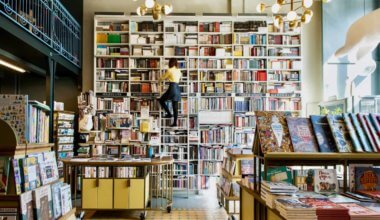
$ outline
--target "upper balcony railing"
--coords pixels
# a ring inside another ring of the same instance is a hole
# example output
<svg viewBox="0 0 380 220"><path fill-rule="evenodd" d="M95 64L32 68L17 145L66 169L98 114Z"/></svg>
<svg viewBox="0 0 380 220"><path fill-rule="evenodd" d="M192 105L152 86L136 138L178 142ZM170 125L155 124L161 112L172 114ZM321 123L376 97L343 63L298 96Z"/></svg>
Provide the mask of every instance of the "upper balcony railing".
<svg viewBox="0 0 380 220"><path fill-rule="evenodd" d="M81 27L78 23L58 0L0 0L0 14L4 15L47 45L78 67L81 65Z"/></svg>

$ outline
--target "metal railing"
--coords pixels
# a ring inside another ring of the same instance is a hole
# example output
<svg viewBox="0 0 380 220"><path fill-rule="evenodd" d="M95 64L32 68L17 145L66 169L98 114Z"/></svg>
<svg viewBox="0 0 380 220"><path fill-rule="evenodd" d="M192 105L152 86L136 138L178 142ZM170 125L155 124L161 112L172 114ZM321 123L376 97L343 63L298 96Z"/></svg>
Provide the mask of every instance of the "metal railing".
<svg viewBox="0 0 380 220"><path fill-rule="evenodd" d="M78 23L58 0L0 0L0 13L14 22L57 52L71 62L80 68L81 62L81 27Z"/></svg>

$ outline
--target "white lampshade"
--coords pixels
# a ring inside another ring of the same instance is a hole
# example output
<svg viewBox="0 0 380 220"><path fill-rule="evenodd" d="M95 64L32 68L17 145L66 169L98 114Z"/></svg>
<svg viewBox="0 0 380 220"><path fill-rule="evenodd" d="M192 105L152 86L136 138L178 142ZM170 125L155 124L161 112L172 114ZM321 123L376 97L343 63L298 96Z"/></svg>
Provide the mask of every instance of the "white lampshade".
<svg viewBox="0 0 380 220"><path fill-rule="evenodd" d="M313 4L313 0L302 0L303 7L308 8L310 8Z"/></svg>
<svg viewBox="0 0 380 220"><path fill-rule="evenodd" d="M145 6L148 8L153 8L155 4L155 1L153 0L145 0Z"/></svg>
<svg viewBox="0 0 380 220"><path fill-rule="evenodd" d="M136 12L138 16L142 16L141 13L141 7L139 6L136 10Z"/></svg>
<svg viewBox="0 0 380 220"><path fill-rule="evenodd" d="M278 15L274 17L274 23L275 27L280 28L282 26L283 20L282 16Z"/></svg>
<svg viewBox="0 0 380 220"><path fill-rule="evenodd" d="M288 21L292 21L296 20L297 16L297 13L294 11L289 11L287 15L287 19Z"/></svg>
<svg viewBox="0 0 380 220"><path fill-rule="evenodd" d="M274 12L275 14L278 13L281 7L280 4L276 3L274 4L273 4L271 8L273 14Z"/></svg>
<svg viewBox="0 0 380 220"><path fill-rule="evenodd" d="M170 14L171 13L173 9L172 5L165 4L162 8L162 12L166 15Z"/></svg>

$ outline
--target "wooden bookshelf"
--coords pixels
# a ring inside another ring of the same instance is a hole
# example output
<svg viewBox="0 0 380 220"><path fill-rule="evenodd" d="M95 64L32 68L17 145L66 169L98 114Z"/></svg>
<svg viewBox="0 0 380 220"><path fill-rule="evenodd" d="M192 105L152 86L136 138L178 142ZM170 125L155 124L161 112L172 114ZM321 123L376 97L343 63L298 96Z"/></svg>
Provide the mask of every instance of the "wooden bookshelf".
<svg viewBox="0 0 380 220"><path fill-rule="evenodd" d="M150 114L160 121L162 143L158 146L153 146L154 152L179 155L175 163L175 175L184 182L178 182L179 188L187 191L205 189L209 178L219 173L204 172L202 168L211 165L199 156L199 150L202 145L200 129L204 124L200 123L201 112L208 112L215 117L214 113L225 111L231 114L233 119L229 125L231 129L231 139L221 146L236 144L242 147L251 147L254 133L255 121L253 112L257 110L280 111L289 111L300 116L302 108L302 76L301 31L294 31L285 26L278 30L273 27L273 20L260 16L242 16L238 17L226 16L205 16L167 17L159 22L152 23L148 17L96 15L94 19L94 91L100 103L106 98L114 104L117 96L129 97L125 102L130 107L136 99L154 99L159 96L157 80L166 71L168 58L177 57L183 77L180 84L182 97L179 122L183 124L176 129L168 128L168 120L160 118L162 112L157 104ZM230 99L228 108L211 108L207 105ZM128 109L135 117L139 117L138 109ZM182 132L186 133L188 138L178 141ZM223 125L215 123L211 123L210 130ZM184 157L198 151L195 157ZM146 90L142 90L137 84L145 85ZM179 147L187 150L177 154ZM216 164L223 161L215 159L211 163ZM214 141L206 146L217 146ZM174 141L178 148L171 148ZM238 120L246 121L242 124L237 124ZM167 139L168 132L174 132ZM182 173L182 168L187 171Z"/></svg>

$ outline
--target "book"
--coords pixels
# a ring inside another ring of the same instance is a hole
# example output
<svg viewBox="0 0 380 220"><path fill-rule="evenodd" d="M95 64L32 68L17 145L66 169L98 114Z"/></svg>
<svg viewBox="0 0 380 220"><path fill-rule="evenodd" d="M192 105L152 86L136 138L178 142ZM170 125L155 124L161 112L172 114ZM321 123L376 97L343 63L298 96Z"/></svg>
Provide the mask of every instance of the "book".
<svg viewBox="0 0 380 220"><path fill-rule="evenodd" d="M285 166L281 166L279 167L268 167L267 171L267 175L265 179L268 181L275 182L283 181L285 182L292 183L293 181L291 171ZM264 173L265 172L262 172L262 176Z"/></svg>
<svg viewBox="0 0 380 220"><path fill-rule="evenodd" d="M361 124L355 114L349 113L349 115L352 121L352 123L359 139L364 151L367 152L373 152L372 147L371 149L371 144L368 139L368 138L365 134L361 125Z"/></svg>
<svg viewBox="0 0 380 220"><path fill-rule="evenodd" d="M357 167L371 167L374 165L372 164L349 164L349 188L350 192L354 192L356 187L355 186L356 182L356 178L355 171Z"/></svg>
<svg viewBox="0 0 380 220"><path fill-rule="evenodd" d="M62 215L61 201L61 197L60 190L63 184L62 182L58 182L51 185L51 186L53 206L53 215L55 219L56 219Z"/></svg>
<svg viewBox="0 0 380 220"><path fill-rule="evenodd" d="M312 115L310 116L315 135L318 143L320 152L337 152L337 150L335 142L330 128L326 116Z"/></svg>
<svg viewBox="0 0 380 220"><path fill-rule="evenodd" d="M256 111L257 121L257 130L261 148L262 153L273 152L292 152L293 150L288 129L286 122L286 116L289 116L291 114L288 112L278 112Z"/></svg>
<svg viewBox="0 0 380 220"><path fill-rule="evenodd" d="M18 195L22 193L24 188L22 184L22 175L21 170L19 164L19 159L13 159L12 162L14 176L15 184L16 194Z"/></svg>
<svg viewBox="0 0 380 220"><path fill-rule="evenodd" d="M241 162L241 174L244 175L253 175L253 160L250 160L247 159L239 161Z"/></svg>
<svg viewBox="0 0 380 220"><path fill-rule="evenodd" d="M32 191L27 191L29 192L22 193L20 196L21 217L22 220L34 220L33 204L33 200Z"/></svg>
<svg viewBox="0 0 380 220"><path fill-rule="evenodd" d="M330 194L332 195L328 195L328 199L332 202L335 203L360 203L360 201L354 199L338 194Z"/></svg>
<svg viewBox="0 0 380 220"><path fill-rule="evenodd" d="M21 171L23 175L21 175L24 188L25 191L29 191L39 187L41 184L39 171L38 158L33 156L32 157L28 157L26 158L20 159L20 164L22 167Z"/></svg>
<svg viewBox="0 0 380 220"><path fill-rule="evenodd" d="M66 184L60 188L61 199L61 203L62 215L64 215L69 212L72 208L71 191L70 185Z"/></svg>
<svg viewBox="0 0 380 220"><path fill-rule="evenodd" d="M5 157L1 156L0 159L0 194L7 194L8 183L10 170L10 161L11 161L10 157Z"/></svg>
<svg viewBox="0 0 380 220"><path fill-rule="evenodd" d="M43 157L44 157L42 161L40 161L39 166L41 179L42 185L45 185L50 183L58 179L59 177L58 170L55 153L54 151L50 152L44 152Z"/></svg>
<svg viewBox="0 0 380 220"><path fill-rule="evenodd" d="M327 115L327 120L330 126L338 151L339 152L353 152L353 150L352 141L342 116L340 115Z"/></svg>
<svg viewBox="0 0 380 220"><path fill-rule="evenodd" d="M380 213L377 212L370 209L354 203L348 203L346 204L340 204L340 206L342 206L348 209L349 209L349 213L351 217L351 219L356 219L356 218L352 218L356 216L357 216L357 220L358 219L367 219L366 217L370 216L374 218L372 219L376 219L380 218Z"/></svg>
<svg viewBox="0 0 380 220"><path fill-rule="evenodd" d="M33 206L36 216L37 219L53 219L52 201L51 194L51 190L50 185L45 185L34 190L33 193Z"/></svg>
<svg viewBox="0 0 380 220"><path fill-rule="evenodd" d="M373 113L370 113L369 116L371 122L378 137L380 138L380 121L378 120L377 119L378 116Z"/></svg>
<svg viewBox="0 0 380 220"><path fill-rule="evenodd" d="M337 178L337 174L335 169L316 169L314 172L314 188L315 192L320 193L324 193L328 194L332 193L336 193L339 191L339 187Z"/></svg>
<svg viewBox="0 0 380 220"><path fill-rule="evenodd" d="M312 126L310 120L306 118L286 117L286 119L293 147L294 152L318 152L318 146L314 135L312 130Z"/></svg>
<svg viewBox="0 0 380 220"><path fill-rule="evenodd" d="M363 149L361 144L360 141L359 137L358 137L354 127L351 119L348 113L344 113L343 116L344 121L346 125L348 131L350 135L355 152L363 152Z"/></svg>
<svg viewBox="0 0 380 220"><path fill-rule="evenodd" d="M380 190L357 190L359 191L355 191L358 193L374 199L378 201L379 199L380 201Z"/></svg>
<svg viewBox="0 0 380 220"><path fill-rule="evenodd" d="M375 128L372 123L369 115L363 115L364 119L369 130L370 131L369 135L375 144L375 146L378 153L380 150L380 138L379 138L375 129Z"/></svg>
<svg viewBox="0 0 380 220"><path fill-rule="evenodd" d="M371 148L371 152L378 152L378 150L374 141L371 137L370 131L365 119L364 120L364 115L360 113L359 112L356 116L364 132L363 133L366 137L369 143L369 145Z"/></svg>
<svg viewBox="0 0 380 220"><path fill-rule="evenodd" d="M365 190L369 191L380 190L380 168L368 167L355 167L355 189L356 191L361 190Z"/></svg>

